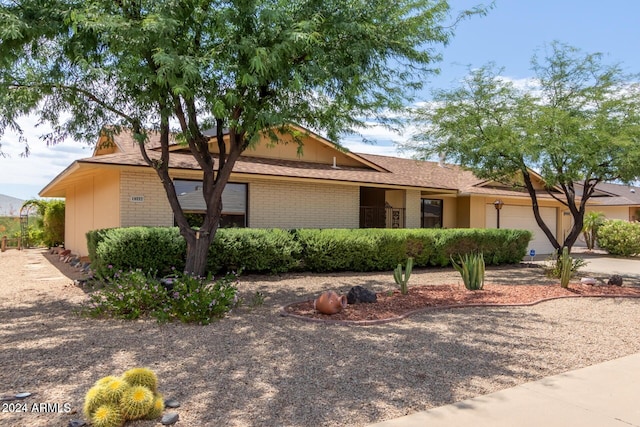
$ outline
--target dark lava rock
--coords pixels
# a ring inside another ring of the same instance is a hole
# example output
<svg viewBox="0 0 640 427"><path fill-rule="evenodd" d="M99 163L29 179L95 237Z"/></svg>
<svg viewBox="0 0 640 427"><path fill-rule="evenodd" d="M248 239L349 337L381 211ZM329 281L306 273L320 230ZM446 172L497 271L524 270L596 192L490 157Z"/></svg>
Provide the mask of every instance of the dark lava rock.
<svg viewBox="0 0 640 427"><path fill-rule="evenodd" d="M87 426L86 422L85 422L81 420L71 420L68 425L68 427L82 427Z"/></svg>
<svg viewBox="0 0 640 427"><path fill-rule="evenodd" d="M351 288L347 295L347 300L348 304L367 303L377 302L377 297L375 293L359 285Z"/></svg>
<svg viewBox="0 0 640 427"><path fill-rule="evenodd" d="M608 285L621 286L622 286L623 282L623 278L620 275L614 274L609 279L607 283Z"/></svg>

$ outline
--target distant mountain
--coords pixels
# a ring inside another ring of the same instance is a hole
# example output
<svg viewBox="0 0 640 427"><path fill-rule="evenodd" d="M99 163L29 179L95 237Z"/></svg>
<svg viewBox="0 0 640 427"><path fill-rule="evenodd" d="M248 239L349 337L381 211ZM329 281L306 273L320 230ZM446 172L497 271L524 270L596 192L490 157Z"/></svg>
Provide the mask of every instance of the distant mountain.
<svg viewBox="0 0 640 427"><path fill-rule="evenodd" d="M24 200L9 196L0 194L0 216L19 216L21 207L24 202Z"/></svg>

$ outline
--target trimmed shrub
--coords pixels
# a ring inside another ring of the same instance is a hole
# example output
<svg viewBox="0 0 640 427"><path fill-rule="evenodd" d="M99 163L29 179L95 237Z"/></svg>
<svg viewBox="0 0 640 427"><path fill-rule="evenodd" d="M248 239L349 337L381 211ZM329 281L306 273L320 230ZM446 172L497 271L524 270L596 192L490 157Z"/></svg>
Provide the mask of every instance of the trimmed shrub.
<svg viewBox="0 0 640 427"><path fill-rule="evenodd" d="M597 240L599 247L605 250L612 255L627 256L631 256L640 254L640 223L614 219L605 221L597 230Z"/></svg>
<svg viewBox="0 0 640 427"><path fill-rule="evenodd" d="M416 233L410 234L410 230L366 229L299 229L295 234L302 247L303 258L302 265L304 270L320 272L337 271L391 271L400 263L404 263L408 256L414 256L416 265L423 265L431 246L420 238Z"/></svg>
<svg viewBox="0 0 640 427"><path fill-rule="evenodd" d="M414 258L414 266L420 267L449 265L451 257L460 254L482 252L488 265L519 262L525 255L531 233L524 230L490 229L302 229L289 231L280 229L245 229L230 228L219 230L209 250L207 269L212 273L237 271L277 273L298 270L321 272L340 271L391 271L410 257ZM97 230L87 233L88 245L93 269L99 276L110 277L120 271L139 269L161 276L173 273L172 267L179 271L184 268L185 242L176 228L131 227L133 228Z"/></svg>
<svg viewBox="0 0 640 427"><path fill-rule="evenodd" d="M89 251L94 272L100 276L111 277L115 272L133 270L140 268L161 276L172 273L172 267L181 271L184 267L186 248L185 240L180 236L177 228L153 227L130 227L101 230L88 233Z"/></svg>
<svg viewBox="0 0 640 427"><path fill-rule="evenodd" d="M532 237L532 233L526 230L504 229L450 229L448 230L440 230L435 243L436 251L431 261L431 265L444 266L449 265L452 256L470 253L483 253L485 264L490 265L519 263L526 254L527 246Z"/></svg>
<svg viewBox="0 0 640 427"><path fill-rule="evenodd" d="M219 229L209 249L208 263L207 268L209 272L230 271L261 272L279 273L297 269L300 265L301 247L290 231L278 229L223 228Z"/></svg>

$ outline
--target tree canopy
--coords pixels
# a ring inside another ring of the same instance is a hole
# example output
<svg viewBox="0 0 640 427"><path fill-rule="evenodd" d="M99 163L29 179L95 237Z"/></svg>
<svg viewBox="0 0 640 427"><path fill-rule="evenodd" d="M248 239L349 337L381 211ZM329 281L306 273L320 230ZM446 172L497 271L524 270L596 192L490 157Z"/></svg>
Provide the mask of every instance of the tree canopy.
<svg viewBox="0 0 640 427"><path fill-rule="evenodd" d="M303 0L85 0L0 0L0 14L3 24L0 30L0 135L7 129L22 132L16 119L35 112L41 121L51 124L54 131L44 137L51 144L68 137L93 143L98 132L118 132L124 127L131 128L140 144L142 157L158 172L188 249L187 271L202 273L207 249L219 225L222 192L238 156L259 138L260 133L294 122L338 141L338 136L365 124L365 118L386 119L406 105L439 58L438 47L446 44L452 35L450 11L447 0ZM207 208L204 222L200 230L192 230L180 208L168 170L172 130L177 132L203 170L203 193ZM150 128L159 131L162 148L160 158L149 156L144 145ZM220 156L211 156L203 130L215 127ZM484 9L476 9L463 14L484 13ZM225 150L225 136L230 140Z"/></svg>
<svg viewBox="0 0 640 427"><path fill-rule="evenodd" d="M582 230L586 205L598 183L608 181L630 182L640 177L640 89L637 76L625 74L620 65L604 64L602 54L587 54L574 47L555 42L532 58L532 69L537 77L525 86L500 76L501 70L492 64L471 71L459 87L435 93L434 102L415 112L421 130L411 145L422 156L441 155L473 171L479 177L526 188L532 201L535 220L557 250L564 246L571 248ZM561 245L540 216L537 194L532 181L535 173L542 177L548 194L568 208L574 220L573 227Z"/></svg>

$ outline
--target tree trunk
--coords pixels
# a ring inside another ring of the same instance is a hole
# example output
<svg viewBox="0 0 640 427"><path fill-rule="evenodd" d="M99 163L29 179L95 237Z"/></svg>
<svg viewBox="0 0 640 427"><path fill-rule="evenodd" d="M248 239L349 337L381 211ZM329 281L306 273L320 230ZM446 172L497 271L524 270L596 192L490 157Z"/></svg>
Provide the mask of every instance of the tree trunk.
<svg viewBox="0 0 640 427"><path fill-rule="evenodd" d="M528 191L532 202L532 206L535 220L538 225L542 230L550 242L557 251L560 251L561 249L560 245L552 232L546 224L542 218L540 214L538 202L536 192L531 181L531 178L526 168L521 170L527 191Z"/></svg>
<svg viewBox="0 0 640 427"><path fill-rule="evenodd" d="M215 231L212 233L201 230L195 231L186 239L187 243L187 247L185 268L184 273L204 277L206 270L209 248L215 236Z"/></svg>

